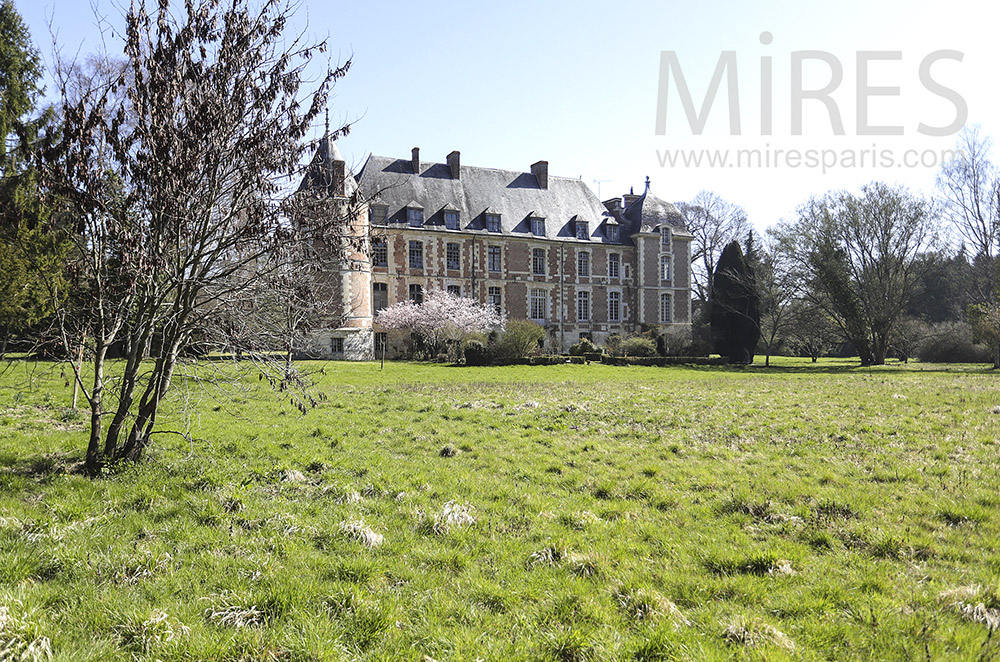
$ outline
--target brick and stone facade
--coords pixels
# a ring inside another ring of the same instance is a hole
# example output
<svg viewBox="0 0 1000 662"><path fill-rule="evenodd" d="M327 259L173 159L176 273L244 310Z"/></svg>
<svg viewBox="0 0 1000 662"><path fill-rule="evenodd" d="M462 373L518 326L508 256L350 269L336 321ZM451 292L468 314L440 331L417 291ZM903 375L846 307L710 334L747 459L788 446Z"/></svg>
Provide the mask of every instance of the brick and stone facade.
<svg viewBox="0 0 1000 662"><path fill-rule="evenodd" d="M368 233L367 254L353 254L340 276L346 298L344 320L338 328L321 332L330 349L328 357L362 360L373 358L383 337L372 321L379 308L437 289L448 289L484 303L498 299L508 318L533 319L546 329L546 350L561 353L585 335L602 345L610 334L634 334L651 325L668 325L689 332L691 316L690 275L690 236L676 207L651 195L648 179L644 193L601 202L581 180L550 176L545 160L532 164L529 173L463 166L457 151L447 155L445 164L423 162L416 147L408 160L370 156L355 180L350 174L340 176L366 200L352 232ZM329 140L325 159L343 162ZM342 173L343 164L329 166Z"/></svg>

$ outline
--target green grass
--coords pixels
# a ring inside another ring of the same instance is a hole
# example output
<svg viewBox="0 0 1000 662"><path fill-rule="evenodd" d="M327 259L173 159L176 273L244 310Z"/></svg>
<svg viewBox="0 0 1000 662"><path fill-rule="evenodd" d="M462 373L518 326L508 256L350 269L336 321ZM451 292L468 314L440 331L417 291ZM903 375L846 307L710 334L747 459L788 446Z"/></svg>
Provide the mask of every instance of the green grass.
<svg viewBox="0 0 1000 662"><path fill-rule="evenodd" d="M779 358L772 369L570 366L467 369L425 364L326 364L315 391L320 403L305 416L254 376L226 386L179 378L161 422L167 429L189 430L195 441L163 434L147 462L92 481L78 474L86 417L67 408L72 393L54 364L17 364L0 379L0 653L50 647L56 660L545 660L990 660L1000 657L1000 593L1000 376L977 366L890 366L868 370L834 359L818 364Z"/></svg>

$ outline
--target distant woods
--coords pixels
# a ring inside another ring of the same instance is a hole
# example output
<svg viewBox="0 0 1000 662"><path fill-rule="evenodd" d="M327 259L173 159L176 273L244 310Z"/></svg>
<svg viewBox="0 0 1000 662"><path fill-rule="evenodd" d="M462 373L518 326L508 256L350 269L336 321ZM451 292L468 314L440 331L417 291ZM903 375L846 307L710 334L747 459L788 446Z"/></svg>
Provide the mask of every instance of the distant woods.
<svg viewBox="0 0 1000 662"><path fill-rule="evenodd" d="M942 167L934 196L925 197L901 187L874 181L857 192L835 191L813 197L799 206L795 218L774 224L761 235L753 229L741 207L704 191L689 203L680 203L695 237L692 249L695 307L694 336L712 341L716 351L739 361L734 336L768 359L774 353L816 357L830 354L859 356L863 365L883 364L887 358L958 362L989 362L1000 369L1000 312L997 256L1000 251L1000 175L991 155L991 141L972 126L960 133L957 150L962 156ZM744 262L733 258L733 245L750 254ZM726 279L722 287L715 286L720 274ZM755 299L758 308L750 310L746 304Z"/></svg>

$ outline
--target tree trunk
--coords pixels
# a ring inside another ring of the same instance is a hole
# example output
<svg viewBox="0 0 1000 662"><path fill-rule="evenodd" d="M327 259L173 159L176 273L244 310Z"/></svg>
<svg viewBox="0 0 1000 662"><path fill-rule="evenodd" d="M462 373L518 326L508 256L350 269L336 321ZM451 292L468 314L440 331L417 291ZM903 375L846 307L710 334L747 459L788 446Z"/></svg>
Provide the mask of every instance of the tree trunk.
<svg viewBox="0 0 1000 662"><path fill-rule="evenodd" d="M181 338L174 340L156 364L150 376L149 384L140 401L137 414L125 444L117 454L116 459L133 462L140 460L153 430L159 405L169 388L181 344Z"/></svg>
<svg viewBox="0 0 1000 662"><path fill-rule="evenodd" d="M126 363L119 392L119 404L112 422L109 426L105 441L105 455L112 458L117 451L119 436L133 405L139 372L151 334L151 329L147 327L136 333L129 333L128 338L128 350Z"/></svg>
<svg viewBox="0 0 1000 662"><path fill-rule="evenodd" d="M103 376L105 359L108 347L106 343L98 341L95 346L94 371L94 378L90 401L91 417L90 434L85 462L85 470L92 475L96 474L100 470L102 462L102 456L100 452L100 443L102 432L102 403L104 384Z"/></svg>

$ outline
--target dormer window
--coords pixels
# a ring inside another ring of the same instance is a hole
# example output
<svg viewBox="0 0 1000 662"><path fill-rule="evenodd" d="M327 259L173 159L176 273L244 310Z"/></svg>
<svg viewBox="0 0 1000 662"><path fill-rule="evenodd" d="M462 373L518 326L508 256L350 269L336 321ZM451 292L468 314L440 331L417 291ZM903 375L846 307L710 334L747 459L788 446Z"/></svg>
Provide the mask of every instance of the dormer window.
<svg viewBox="0 0 1000 662"><path fill-rule="evenodd" d="M374 225L385 225L387 216L388 207L383 204L373 204L371 207L371 223Z"/></svg>
<svg viewBox="0 0 1000 662"><path fill-rule="evenodd" d="M406 210L408 226L413 227L422 227L424 222L423 212L422 208L409 206Z"/></svg>
<svg viewBox="0 0 1000 662"><path fill-rule="evenodd" d="M575 235L577 239L584 240L589 240L589 228L587 222L580 220L576 220L574 224L575 226Z"/></svg>
<svg viewBox="0 0 1000 662"><path fill-rule="evenodd" d="M487 232L497 233L501 233L501 223L499 214L491 213L487 213L485 216L485 224Z"/></svg>
<svg viewBox="0 0 1000 662"><path fill-rule="evenodd" d="M661 250L665 252L671 252L672 244L672 234L670 228L665 226L661 226L660 230L661 238Z"/></svg>
<svg viewBox="0 0 1000 662"><path fill-rule="evenodd" d="M456 210L445 210L444 215L445 227L449 230L460 230L460 212Z"/></svg>
<svg viewBox="0 0 1000 662"><path fill-rule="evenodd" d="M530 226L532 235L537 236L545 236L545 223L544 218L536 217L530 217Z"/></svg>

